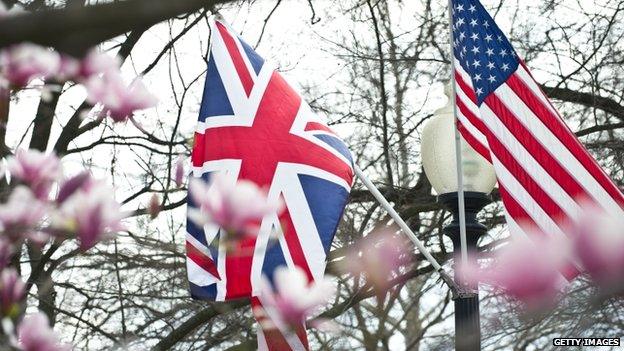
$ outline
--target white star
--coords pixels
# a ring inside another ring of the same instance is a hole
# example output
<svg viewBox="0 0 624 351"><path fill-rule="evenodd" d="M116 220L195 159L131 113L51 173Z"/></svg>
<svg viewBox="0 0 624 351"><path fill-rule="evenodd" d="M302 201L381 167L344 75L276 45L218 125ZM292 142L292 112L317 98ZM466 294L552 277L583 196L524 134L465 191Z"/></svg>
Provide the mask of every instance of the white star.
<svg viewBox="0 0 624 351"><path fill-rule="evenodd" d="M478 82L482 80L481 74L476 74L474 78L475 81Z"/></svg>
<svg viewBox="0 0 624 351"><path fill-rule="evenodd" d="M476 19L472 19L470 23L471 26L477 26L478 24L477 20Z"/></svg>
<svg viewBox="0 0 624 351"><path fill-rule="evenodd" d="M464 57L464 53L462 52L460 52L460 57L463 58Z"/></svg>
<svg viewBox="0 0 624 351"><path fill-rule="evenodd" d="M474 46L473 49L470 50L474 53L472 54L476 54L480 52L478 47L476 46Z"/></svg>
<svg viewBox="0 0 624 351"><path fill-rule="evenodd" d="M487 34L485 38L485 39L488 43L493 40L492 36L491 34Z"/></svg>
<svg viewBox="0 0 624 351"><path fill-rule="evenodd" d="M489 28L490 24L488 23L490 22L484 21L483 25L485 28Z"/></svg>
<svg viewBox="0 0 624 351"><path fill-rule="evenodd" d="M467 50L465 46L462 48L462 52L465 53L467 52Z"/></svg>
<svg viewBox="0 0 624 351"><path fill-rule="evenodd" d="M476 68L481 66L480 61L476 60L475 60L473 64L474 67Z"/></svg>
<svg viewBox="0 0 624 351"><path fill-rule="evenodd" d="M501 56L504 57L508 55L506 54L508 54L506 50L502 49L500 53Z"/></svg>
<svg viewBox="0 0 624 351"><path fill-rule="evenodd" d="M465 22L464 18L459 18L457 21L457 26L461 26L461 25L465 24Z"/></svg>
<svg viewBox="0 0 624 351"><path fill-rule="evenodd" d="M488 81L491 83L494 83L496 81L496 77L491 75L488 77Z"/></svg>
<svg viewBox="0 0 624 351"><path fill-rule="evenodd" d="M504 71L506 71L510 69L509 64L506 63L502 65L501 69Z"/></svg>
<svg viewBox="0 0 624 351"><path fill-rule="evenodd" d="M495 67L494 63L492 62L488 62L487 67L487 68L492 69L496 68Z"/></svg>
<svg viewBox="0 0 624 351"><path fill-rule="evenodd" d="M499 35L498 34L497 39L500 43L501 42L503 41L502 37L503 36Z"/></svg>
<svg viewBox="0 0 624 351"><path fill-rule="evenodd" d="M476 7L473 5L472 4L469 8L469 10L472 14L473 13L476 11Z"/></svg>
<svg viewBox="0 0 624 351"><path fill-rule="evenodd" d="M486 52L487 55L490 56L494 55L494 50L490 48L488 48Z"/></svg>
<svg viewBox="0 0 624 351"><path fill-rule="evenodd" d="M465 37L465 32L460 32L460 37L459 35L460 40L464 40L466 36Z"/></svg>
<svg viewBox="0 0 624 351"><path fill-rule="evenodd" d="M471 40L472 38L475 42L478 38L479 40L479 37L477 33L473 33L471 36Z"/></svg>
<svg viewBox="0 0 624 351"><path fill-rule="evenodd" d="M482 95L483 93L483 89L481 88L477 88L476 92L478 96L479 95Z"/></svg>
<svg viewBox="0 0 624 351"><path fill-rule="evenodd" d="M464 7L463 4L458 4L456 8L459 12L460 12L464 11Z"/></svg>

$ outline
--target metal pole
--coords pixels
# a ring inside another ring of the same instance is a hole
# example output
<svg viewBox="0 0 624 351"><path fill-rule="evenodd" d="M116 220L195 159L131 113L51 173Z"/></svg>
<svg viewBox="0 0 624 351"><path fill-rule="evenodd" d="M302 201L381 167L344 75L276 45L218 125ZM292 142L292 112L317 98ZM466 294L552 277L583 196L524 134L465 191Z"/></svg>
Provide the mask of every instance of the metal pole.
<svg viewBox="0 0 624 351"><path fill-rule="evenodd" d="M357 176L380 204L387 212L423 255L427 260L441 276L442 280L447 284L455 296L459 294L459 287L453 280L444 270L423 244L417 237L392 206L370 180L367 178L359 167L354 166L354 171Z"/></svg>
<svg viewBox="0 0 624 351"><path fill-rule="evenodd" d="M456 263L455 270L455 283L460 286L462 293L454 298L455 314L455 350L460 351L478 351L481 347L481 338L479 308L478 285L474 287L465 287L463 278L459 276ZM454 255L457 259L457 247L459 243L462 265L468 266L468 246L466 228L466 215L463 176L463 166L461 158L461 137L457 125L458 121L457 116L455 71L453 4L453 0L448 0L448 8L451 72L451 82L452 86L450 99L453 105L455 122L455 141L456 167L458 184L457 201L457 211L453 213L458 216L459 232L459 241L457 235L453 235ZM476 248L476 239L471 241L471 248Z"/></svg>
<svg viewBox="0 0 624 351"><path fill-rule="evenodd" d="M465 207L463 172L463 168L461 152L461 136L457 127L455 129L455 142L456 164L456 168L458 184L458 199L459 211L461 250L461 260L463 265L467 265L468 261L467 253L466 230ZM452 86L450 99L453 105L454 115L456 126L458 122L457 117L457 105L455 101L456 97L455 91L456 87L455 76L454 36L453 29L453 5L452 0L448 0L448 11L450 34L449 33L450 43L451 79Z"/></svg>
<svg viewBox="0 0 624 351"><path fill-rule="evenodd" d="M460 286L461 292L454 298L455 314L455 349L459 351L475 351L480 350L481 341L479 307L478 284L466 285L455 268L455 281ZM487 232L487 228L477 221L477 213L492 200L485 193L473 192L466 192L466 220L468 256L472 264L476 264L476 253L478 239ZM445 193L437 197L438 201L451 211L454 219L442 230L452 241L454 249L454 255L457 259L460 254L460 230L458 200L459 193Z"/></svg>
<svg viewBox="0 0 624 351"><path fill-rule="evenodd" d="M372 194L402 230L410 239L435 269L437 271L441 270L442 268L435 258L430 253L412 231L381 193L375 186L363 173L357 166L354 166L355 173Z"/></svg>

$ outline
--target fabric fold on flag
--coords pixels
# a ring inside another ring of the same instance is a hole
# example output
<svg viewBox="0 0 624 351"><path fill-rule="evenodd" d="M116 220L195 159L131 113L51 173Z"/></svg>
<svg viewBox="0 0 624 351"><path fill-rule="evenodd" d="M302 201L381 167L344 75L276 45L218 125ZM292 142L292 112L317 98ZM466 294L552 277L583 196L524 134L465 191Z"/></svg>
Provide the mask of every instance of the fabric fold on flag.
<svg viewBox="0 0 624 351"><path fill-rule="evenodd" d="M351 155L345 144L309 106L275 69L223 21L211 19L211 44L207 66L206 79L192 153L192 176L208 182L212 174L220 173L234 181L243 179L251 181L266 190L269 201L282 201L286 210L265 216L259 227L258 236L247 238L236 243L233 248L225 246L222 229L208 224L202 228L187 220L186 248L188 277L192 298L220 301L252 297L252 304L258 308L263 308L257 299L263 277L271 281L277 266L299 267L305 271L310 282L324 275L326 257L343 212L352 184L354 174ZM277 336L274 331L264 332L257 338L270 350L281 350L279 340L288 340L288 335ZM303 325L298 337L307 350L308 343ZM197 207L189 200L188 208Z"/></svg>
<svg viewBox="0 0 624 351"><path fill-rule="evenodd" d="M551 235L565 235L569 224L578 219L583 204L593 203L612 215L623 216L624 196L572 132L536 82L526 66L518 56L510 43L479 0L452 0L453 55L455 62L455 87L457 111L457 125L463 137L477 152L492 163L495 169L508 223L512 234L527 234L536 230Z"/></svg>

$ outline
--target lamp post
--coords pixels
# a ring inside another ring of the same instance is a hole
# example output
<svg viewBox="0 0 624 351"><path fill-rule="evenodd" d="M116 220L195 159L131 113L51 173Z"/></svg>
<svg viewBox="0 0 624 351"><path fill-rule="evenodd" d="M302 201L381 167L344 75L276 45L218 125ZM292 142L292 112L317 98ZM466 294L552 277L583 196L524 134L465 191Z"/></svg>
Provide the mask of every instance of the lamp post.
<svg viewBox="0 0 624 351"><path fill-rule="evenodd" d="M421 135L421 153L424 169L434 189L438 195L438 202L445 206L453 215L453 220L443 229L443 233L450 238L453 243L454 263L460 262L460 254L461 250L458 197L458 190L455 139L455 126L454 109L449 99L447 105L436 111L433 116L425 126ZM487 228L478 222L476 217L478 212L491 201L489 194L495 186L496 178L492 165L474 150L461 137L461 157L463 173L466 223L466 239L469 263L476 263L476 252L478 238L487 232ZM454 297L455 315L455 340L456 350L466 351L479 350L481 341L479 318L479 308L478 285L466 285L455 268L454 280L462 289L461 293ZM450 96L448 86L445 95Z"/></svg>

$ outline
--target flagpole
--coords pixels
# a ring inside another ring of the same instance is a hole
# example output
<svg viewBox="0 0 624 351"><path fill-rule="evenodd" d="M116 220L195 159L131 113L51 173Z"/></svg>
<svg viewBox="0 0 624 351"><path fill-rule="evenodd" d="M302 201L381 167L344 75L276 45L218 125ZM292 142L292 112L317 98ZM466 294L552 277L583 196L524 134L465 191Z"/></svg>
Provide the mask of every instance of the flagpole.
<svg viewBox="0 0 624 351"><path fill-rule="evenodd" d="M455 73L454 41L453 24L453 16L452 11L453 7L452 0L448 0L448 11L450 34L449 33L450 45L451 77L451 94L450 98L453 106L455 123L456 127L454 128L455 136L455 144L456 164L458 191L459 225L460 223L460 240L461 262L465 267L468 263L466 231L465 199L464 192L463 169L461 150L461 136L456 124L458 123L456 97L455 88L456 90Z"/></svg>
<svg viewBox="0 0 624 351"><path fill-rule="evenodd" d="M359 167L354 166L354 171L357 176L380 204L387 212L403 232L415 245L435 270L440 274L442 279L449 287L452 291L454 295L460 292L458 287L451 277L448 275L437 261L400 216L394 209L392 206L371 181L367 178Z"/></svg>
<svg viewBox="0 0 624 351"><path fill-rule="evenodd" d="M455 283L459 285L461 293L454 298L455 316L455 351L476 351L481 349L481 338L479 305L478 286L466 286L465 281L460 275L455 261ZM450 98L453 106L455 126L454 130L455 134L455 143L456 165L458 188L458 208L461 264L465 267L468 265L468 248L466 234L466 213L463 174L462 151L461 137L458 126L458 114L456 100L456 81L455 77L456 71L455 67L453 15L453 0L448 0L449 38L450 57L451 67L451 85L452 83Z"/></svg>

